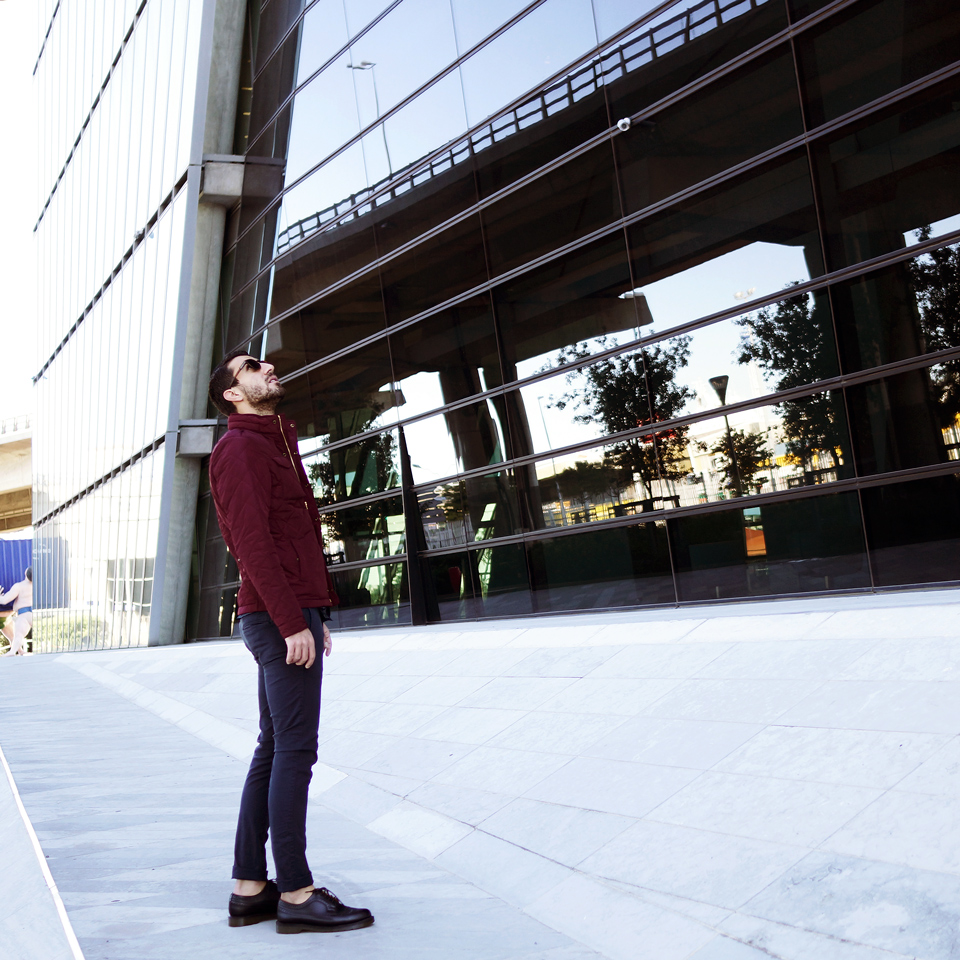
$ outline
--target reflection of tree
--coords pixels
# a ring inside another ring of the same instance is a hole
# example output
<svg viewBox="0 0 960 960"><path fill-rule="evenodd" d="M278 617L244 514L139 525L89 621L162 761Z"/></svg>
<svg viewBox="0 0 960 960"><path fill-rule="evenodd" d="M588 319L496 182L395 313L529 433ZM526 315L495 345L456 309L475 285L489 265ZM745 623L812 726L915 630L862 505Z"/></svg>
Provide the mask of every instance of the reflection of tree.
<svg viewBox="0 0 960 960"><path fill-rule="evenodd" d="M747 493L752 486L759 492L759 488L767 478L758 476L771 459L772 453L766 446L764 434L733 429L728 438L725 432L709 450L710 454L717 458L718 465L725 478L724 486L729 490L736 491L739 483L742 492ZM733 449L733 458L730 453L731 445Z"/></svg>
<svg viewBox="0 0 960 960"><path fill-rule="evenodd" d="M563 496L579 502L585 510L588 501L604 500L618 485L619 471L616 466L607 462L602 463L583 461L576 461L573 467L566 468L556 475L556 481Z"/></svg>
<svg viewBox="0 0 960 960"><path fill-rule="evenodd" d="M750 331L740 339L738 359L740 363L756 362L776 390L785 390L826 379L835 374L833 339L826 310L807 293L779 301L775 306L764 308L735 322ZM816 451L827 453L837 468L842 453L843 427L834 398L829 392L779 404L777 409L782 421L787 452L807 463Z"/></svg>
<svg viewBox="0 0 960 960"><path fill-rule="evenodd" d="M323 458L307 465L307 473L314 490L321 513L326 506L399 486L396 467L396 440L392 433L388 432L367 438L344 449L329 451ZM323 518L326 543L346 542L359 531L375 531L378 521L386 533L386 509L393 499L339 511L326 513Z"/></svg>
<svg viewBox="0 0 960 960"><path fill-rule="evenodd" d="M942 247L907 263L915 291L925 349L929 352L960 346L960 246ZM960 360L948 360L930 369L930 378L937 398L942 427L954 426L960 413ZM926 226L917 231L920 243L930 238L931 228Z"/></svg>
<svg viewBox="0 0 960 960"><path fill-rule="evenodd" d="M586 343L565 348L557 362L562 365L578 364L578 373L568 375L567 382L580 388L570 390L552 404L561 411L568 405L584 411L572 417L576 422L597 424L607 433L617 433L678 416L695 393L689 387L676 383L677 371L688 364L690 337L677 337L665 344L658 344L633 353L624 354L586 366L591 353ZM630 483L636 473L647 487L656 479L679 479L689 470L686 454L688 428L683 426L657 435L656 445L649 436L617 442L609 448L605 462L619 473L621 482ZM600 338L599 350L608 346L605 338Z"/></svg>

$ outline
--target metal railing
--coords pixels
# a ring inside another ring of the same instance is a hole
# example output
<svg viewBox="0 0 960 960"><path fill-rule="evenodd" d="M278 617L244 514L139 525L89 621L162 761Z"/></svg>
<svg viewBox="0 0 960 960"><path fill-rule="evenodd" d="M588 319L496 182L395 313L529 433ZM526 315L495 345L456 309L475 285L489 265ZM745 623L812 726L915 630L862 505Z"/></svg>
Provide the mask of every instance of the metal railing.
<svg viewBox="0 0 960 960"><path fill-rule="evenodd" d="M416 161L374 184L320 211L295 222L278 234L277 255L321 230L345 225L400 197L486 149L571 106L583 98L599 91L606 85L724 24L763 5L768 0L703 0L699 4L629 40L547 87L512 110L496 118L467 139L455 144L445 153L424 165Z"/></svg>
<svg viewBox="0 0 960 960"><path fill-rule="evenodd" d="M0 435L8 434L25 431L31 429L31 417L28 413L0 420Z"/></svg>

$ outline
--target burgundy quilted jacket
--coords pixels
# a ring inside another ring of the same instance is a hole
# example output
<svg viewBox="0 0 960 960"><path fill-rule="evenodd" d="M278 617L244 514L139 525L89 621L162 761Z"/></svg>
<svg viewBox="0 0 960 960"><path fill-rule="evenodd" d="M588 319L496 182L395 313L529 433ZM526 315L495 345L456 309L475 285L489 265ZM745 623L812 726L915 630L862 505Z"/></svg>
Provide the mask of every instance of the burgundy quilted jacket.
<svg viewBox="0 0 960 960"><path fill-rule="evenodd" d="M285 638L306 628L301 607L324 607L339 603L323 557L319 512L298 452L296 428L294 422L276 415L266 416L233 413L228 420L228 431L215 446L210 461L210 485L223 537L240 570L241 582L238 599L238 614L266 611Z"/></svg>

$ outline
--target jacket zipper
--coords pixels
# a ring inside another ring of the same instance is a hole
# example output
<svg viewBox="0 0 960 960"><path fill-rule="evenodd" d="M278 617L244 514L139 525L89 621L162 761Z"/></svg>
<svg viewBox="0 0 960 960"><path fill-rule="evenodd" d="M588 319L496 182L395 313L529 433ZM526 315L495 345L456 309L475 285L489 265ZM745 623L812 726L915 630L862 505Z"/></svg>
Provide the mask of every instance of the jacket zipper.
<svg viewBox="0 0 960 960"><path fill-rule="evenodd" d="M285 433L281 419L278 417L278 421L282 438L292 467L299 478L289 445ZM310 514L308 502L304 500L304 505L312 524L313 520L312 514Z"/></svg>

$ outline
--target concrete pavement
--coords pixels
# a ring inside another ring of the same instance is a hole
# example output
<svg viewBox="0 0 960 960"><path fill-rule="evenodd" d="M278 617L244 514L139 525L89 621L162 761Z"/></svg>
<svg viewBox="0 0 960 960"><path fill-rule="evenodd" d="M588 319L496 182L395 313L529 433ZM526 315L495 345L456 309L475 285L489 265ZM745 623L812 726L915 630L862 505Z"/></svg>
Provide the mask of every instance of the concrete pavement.
<svg viewBox="0 0 960 960"><path fill-rule="evenodd" d="M236 801L255 731L255 677L248 653L236 643L8 659L0 662L0 740L87 958L299 956L323 952L459 960L687 960L869 960L960 958L960 590L364 631L340 635L325 678L321 754L311 798L311 858L320 882L377 913L376 927L335 936L277 937L269 924L231 930L224 912Z"/></svg>

